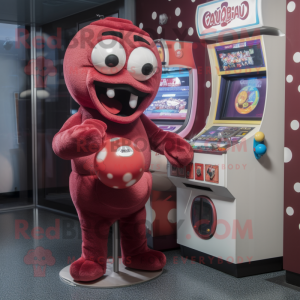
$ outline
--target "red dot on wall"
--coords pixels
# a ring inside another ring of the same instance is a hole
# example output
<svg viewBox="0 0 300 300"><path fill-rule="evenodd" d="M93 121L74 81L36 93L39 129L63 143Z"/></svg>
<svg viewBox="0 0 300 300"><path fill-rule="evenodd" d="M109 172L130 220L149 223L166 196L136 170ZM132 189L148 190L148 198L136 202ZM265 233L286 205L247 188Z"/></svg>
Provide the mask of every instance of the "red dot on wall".
<svg viewBox="0 0 300 300"><path fill-rule="evenodd" d="M191 235L189 234L187 234L186 237L186 239L189 239L187 240L191 239Z"/></svg>

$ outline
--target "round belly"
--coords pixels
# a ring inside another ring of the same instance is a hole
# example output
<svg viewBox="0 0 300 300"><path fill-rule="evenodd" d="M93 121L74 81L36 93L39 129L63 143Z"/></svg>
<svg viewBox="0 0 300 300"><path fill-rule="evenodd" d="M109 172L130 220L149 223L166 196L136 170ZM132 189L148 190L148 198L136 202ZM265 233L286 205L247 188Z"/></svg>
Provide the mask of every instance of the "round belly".
<svg viewBox="0 0 300 300"><path fill-rule="evenodd" d="M78 212L95 213L104 217L111 218L119 218L130 214L138 210L144 206L150 196L152 185L152 177L149 172L145 172L140 180L135 184L129 188L117 190L106 186L95 176L82 176L72 171L70 178L70 187L72 199Z"/></svg>

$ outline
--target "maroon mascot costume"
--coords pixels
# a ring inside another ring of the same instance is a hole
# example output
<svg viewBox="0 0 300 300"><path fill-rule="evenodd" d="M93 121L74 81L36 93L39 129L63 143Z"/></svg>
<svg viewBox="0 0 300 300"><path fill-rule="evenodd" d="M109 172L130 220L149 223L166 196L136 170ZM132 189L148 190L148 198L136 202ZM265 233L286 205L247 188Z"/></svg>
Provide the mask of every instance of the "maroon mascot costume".
<svg viewBox="0 0 300 300"><path fill-rule="evenodd" d="M145 204L149 198L152 185L152 178L149 171L151 150L155 151L166 156L170 163L178 167L186 166L193 159L193 152L189 144L174 133L163 132L142 113L152 102L158 90L161 76L161 67L159 55L154 43L147 33L133 25L131 21L115 18L107 18L92 23L78 32L69 45L64 60L64 71L65 81L72 96L81 106L78 112L69 118L53 139L53 150L61 159L71 160L72 170L70 177L70 193L79 216L82 232L82 257L71 264L70 273L76 281L91 281L99 278L106 273L107 243L110 226L119 219L123 263L128 267L143 270L158 270L164 267L166 260L164 253L148 249L145 230ZM122 137L133 141L142 152L145 160L144 174L138 182L132 181L126 189L111 188L101 182L95 174L94 163L95 153L102 149L104 141L117 137Z"/></svg>

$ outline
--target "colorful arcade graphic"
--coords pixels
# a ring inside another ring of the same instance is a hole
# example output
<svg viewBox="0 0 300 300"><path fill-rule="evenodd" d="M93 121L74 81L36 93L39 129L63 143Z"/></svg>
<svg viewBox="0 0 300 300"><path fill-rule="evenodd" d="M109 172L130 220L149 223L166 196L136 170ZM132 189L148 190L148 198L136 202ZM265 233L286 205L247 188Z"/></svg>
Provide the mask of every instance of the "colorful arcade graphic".
<svg viewBox="0 0 300 300"><path fill-rule="evenodd" d="M220 53L219 56L221 60L223 67L224 71L236 68L240 68L249 66L253 66L254 64L253 58L251 56L251 52L253 55L253 49L248 50L250 51L240 51L228 53Z"/></svg>
<svg viewBox="0 0 300 300"><path fill-rule="evenodd" d="M146 109L145 113L150 119L155 120L185 120L188 111L189 91L189 71L179 71L177 72L173 72L162 74L162 76L159 90L156 97L153 101L151 105Z"/></svg>
<svg viewBox="0 0 300 300"><path fill-rule="evenodd" d="M205 168L205 181L213 183L219 183L219 166L215 165L207 165L206 163Z"/></svg>
<svg viewBox="0 0 300 300"><path fill-rule="evenodd" d="M235 107L238 113L243 114L247 114L253 111L256 107L259 101L259 92L257 88L252 86L246 86L239 92L235 100Z"/></svg>
<svg viewBox="0 0 300 300"><path fill-rule="evenodd" d="M230 71L243 69L254 68L261 68L265 67L265 66L260 39L256 40L227 45L221 46L216 47L216 53L219 63L220 71Z"/></svg>

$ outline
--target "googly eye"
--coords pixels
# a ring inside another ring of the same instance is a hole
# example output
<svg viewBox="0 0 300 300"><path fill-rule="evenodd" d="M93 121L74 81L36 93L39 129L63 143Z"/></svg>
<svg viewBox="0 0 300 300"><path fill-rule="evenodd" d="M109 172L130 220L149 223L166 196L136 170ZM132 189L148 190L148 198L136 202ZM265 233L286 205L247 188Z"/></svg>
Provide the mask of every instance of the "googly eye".
<svg viewBox="0 0 300 300"><path fill-rule="evenodd" d="M157 60L153 52L147 48L143 47L138 47L132 51L129 57L127 65L127 69L129 72L136 80L141 81L145 81L151 78L155 73L157 69L158 65Z"/></svg>
<svg viewBox="0 0 300 300"><path fill-rule="evenodd" d="M108 75L112 75L118 73L124 66L126 62L126 55L125 51L123 47L120 43L115 40L111 39L106 39L101 41L96 45L92 51L91 58L93 64L96 69L101 73Z"/></svg>

